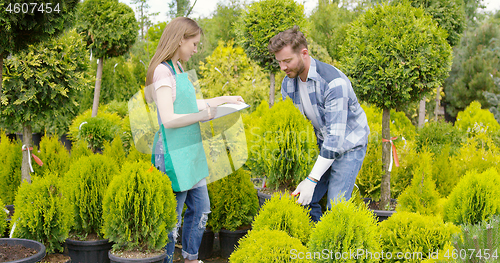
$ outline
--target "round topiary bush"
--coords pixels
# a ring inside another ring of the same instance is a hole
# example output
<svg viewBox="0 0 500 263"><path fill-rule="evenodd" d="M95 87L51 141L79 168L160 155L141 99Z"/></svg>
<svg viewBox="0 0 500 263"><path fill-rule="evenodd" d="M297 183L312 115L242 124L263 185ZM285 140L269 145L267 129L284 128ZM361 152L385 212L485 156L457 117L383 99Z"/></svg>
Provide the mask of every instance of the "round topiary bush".
<svg viewBox="0 0 500 263"><path fill-rule="evenodd" d="M405 262L419 262L429 258L430 253L434 253L439 250L441 252L446 248L448 248L452 235L459 231L458 227L450 223L444 223L441 217L421 215L417 213L405 212L398 212L379 224L379 229L382 246L382 251L385 251L386 258L384 262L401 262L404 258Z"/></svg>
<svg viewBox="0 0 500 263"><path fill-rule="evenodd" d="M500 188L497 186L500 185L500 175L495 168L491 168L481 173L472 170L466 174L459 182L450 195L444 209L444 220L453 223L457 225L462 224L475 224L488 219L493 215L500 215Z"/></svg>
<svg viewBox="0 0 500 263"><path fill-rule="evenodd" d="M250 173L243 169L238 169L237 171L222 179L208 185L211 207L211 212L207 224L215 233L221 229L225 229L230 231L234 231L241 227L249 226L253 220L253 218L257 213L259 207L257 193L250 179Z"/></svg>
<svg viewBox="0 0 500 263"><path fill-rule="evenodd" d="M63 189L62 181L57 174L52 173L48 173L41 177L33 177L32 183L23 182L19 189L14 203L15 207L15 212L12 221L15 225L15 229L13 235L14 238L24 238L39 241L45 245L47 253L63 252L64 248L62 244L67 237L73 220L71 207L68 199Z"/></svg>
<svg viewBox="0 0 500 263"><path fill-rule="evenodd" d="M113 159L103 155L97 154L95 155L82 157L72 164L69 170L64 177L68 191L68 196L73 207L75 223L73 229L77 235L96 234L102 238L103 214L102 202L107 188L111 180L118 172L117 166Z"/></svg>
<svg viewBox="0 0 500 263"><path fill-rule="evenodd" d="M331 210L326 212L313 229L308 245L309 251L314 252L323 252L325 249L333 253L325 253L329 256L324 256L318 259L314 262L346 262L346 258L342 254L348 253L362 249L363 251L376 252L381 251L380 248L379 234L377 230L376 221L374 214L366 208L365 204L356 205L349 201L344 200L333 205ZM376 262L371 258L362 257L351 262Z"/></svg>
<svg viewBox="0 0 500 263"><path fill-rule="evenodd" d="M231 255L229 259L229 263L278 262L312 262L307 258L307 248L301 244L300 240L289 236L285 232L277 230L267 230L269 229L257 231L253 230L240 240L237 248Z"/></svg>
<svg viewBox="0 0 500 263"><path fill-rule="evenodd" d="M310 216L307 210L302 206L295 202L295 199L286 194L280 195L280 193L275 193L271 198L265 202L252 224L252 229L257 231L266 229L273 230L280 230L286 232L292 237L299 239L304 245L308 242L311 232L313 224L310 219Z"/></svg>
<svg viewBox="0 0 500 263"><path fill-rule="evenodd" d="M104 237L115 243L113 246L114 250L131 250L138 249L142 251L156 251L161 249L168 243L168 234L174 227L176 223L176 201L171 186L170 180L148 162L140 160L136 162L128 162L124 163L121 172L113 178L107 190L103 201Z"/></svg>

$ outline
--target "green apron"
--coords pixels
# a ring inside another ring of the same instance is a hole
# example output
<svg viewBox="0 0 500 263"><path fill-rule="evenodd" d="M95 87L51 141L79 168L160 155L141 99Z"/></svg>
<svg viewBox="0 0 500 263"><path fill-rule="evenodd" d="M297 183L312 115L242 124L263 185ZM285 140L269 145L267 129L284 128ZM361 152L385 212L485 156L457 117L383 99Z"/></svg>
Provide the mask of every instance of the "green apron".
<svg viewBox="0 0 500 263"><path fill-rule="evenodd" d="M158 113L158 118L160 129L155 135L153 146L152 163L157 167L155 160L155 154L158 141L160 134L163 148L164 166L165 168L163 172L169 177L172 183L172 188L174 192L180 192L189 190L202 179L209 176L208 165L202 142L200 127L198 122L188 126L177 128L165 129ZM176 98L173 104L175 114L187 114L199 112L197 104L195 90L190 80L187 73L176 74L171 61L168 61L176 80ZM164 61L162 64L167 65Z"/></svg>

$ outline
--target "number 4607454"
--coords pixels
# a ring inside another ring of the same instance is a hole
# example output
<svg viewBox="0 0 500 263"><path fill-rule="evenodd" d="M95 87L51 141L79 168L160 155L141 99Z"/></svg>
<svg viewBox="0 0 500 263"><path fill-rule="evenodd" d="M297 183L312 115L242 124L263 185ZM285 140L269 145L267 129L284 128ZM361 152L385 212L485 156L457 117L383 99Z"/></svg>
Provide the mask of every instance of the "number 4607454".
<svg viewBox="0 0 500 263"><path fill-rule="evenodd" d="M59 3L55 4L51 3L14 3L16 4L9 3L6 9L7 12L12 13L32 13L36 12L45 13L60 12Z"/></svg>

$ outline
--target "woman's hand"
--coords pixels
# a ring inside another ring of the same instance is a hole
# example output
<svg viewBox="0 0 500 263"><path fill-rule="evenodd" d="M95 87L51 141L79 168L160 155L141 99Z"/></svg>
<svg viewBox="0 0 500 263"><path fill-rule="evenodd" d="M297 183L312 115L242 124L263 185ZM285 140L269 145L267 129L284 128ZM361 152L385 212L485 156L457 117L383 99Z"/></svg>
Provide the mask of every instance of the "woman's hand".
<svg viewBox="0 0 500 263"><path fill-rule="evenodd" d="M202 119L202 121L207 121L213 119L216 115L217 111L217 107L211 107L207 102L207 107L202 111L201 112L203 116Z"/></svg>
<svg viewBox="0 0 500 263"><path fill-rule="evenodd" d="M244 101L242 97L240 96L223 96L224 99L226 103L239 104L244 103Z"/></svg>

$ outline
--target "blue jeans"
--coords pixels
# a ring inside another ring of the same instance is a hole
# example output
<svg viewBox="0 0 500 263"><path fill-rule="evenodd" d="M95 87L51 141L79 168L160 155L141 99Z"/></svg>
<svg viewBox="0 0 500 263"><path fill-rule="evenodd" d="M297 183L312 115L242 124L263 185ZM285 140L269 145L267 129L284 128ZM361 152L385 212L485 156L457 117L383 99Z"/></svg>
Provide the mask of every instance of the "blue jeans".
<svg viewBox="0 0 500 263"><path fill-rule="evenodd" d="M350 199L358 172L361 168L364 158L366 154L367 146L363 146L357 147L352 150L345 153L334 161L329 169L325 173L317 184L314 191L311 203L309 204L311 218L314 222L318 222L322 215L322 210L319 202L326 193L328 193L327 209L331 209L332 203L343 198L346 200ZM317 142L320 146L323 143Z"/></svg>
<svg viewBox="0 0 500 263"><path fill-rule="evenodd" d="M210 204L207 187L206 185L200 187L181 192L174 192L177 202L177 206L176 210L177 216L177 224L173 231L168 235L169 242L166 246L167 256L163 263L172 263L176 241L178 236L178 228L182 225L182 257L189 260L196 260L198 257L198 252L210 210ZM184 204L186 204L187 208L184 214L184 221L182 224L182 215Z"/></svg>
<svg viewBox="0 0 500 263"><path fill-rule="evenodd" d="M169 242L166 246L167 256L164 261L164 263L172 263L179 228L182 224L182 255L185 259L192 260L196 260L198 257L198 252L206 225L209 212L210 214L210 204L208 192L206 184L205 185L182 192L174 192L176 199L176 207L177 223L174 229L168 236ZM154 154L156 169L165 172L165 167L163 154ZM184 214L184 222L182 222L182 214L185 203L187 208Z"/></svg>

